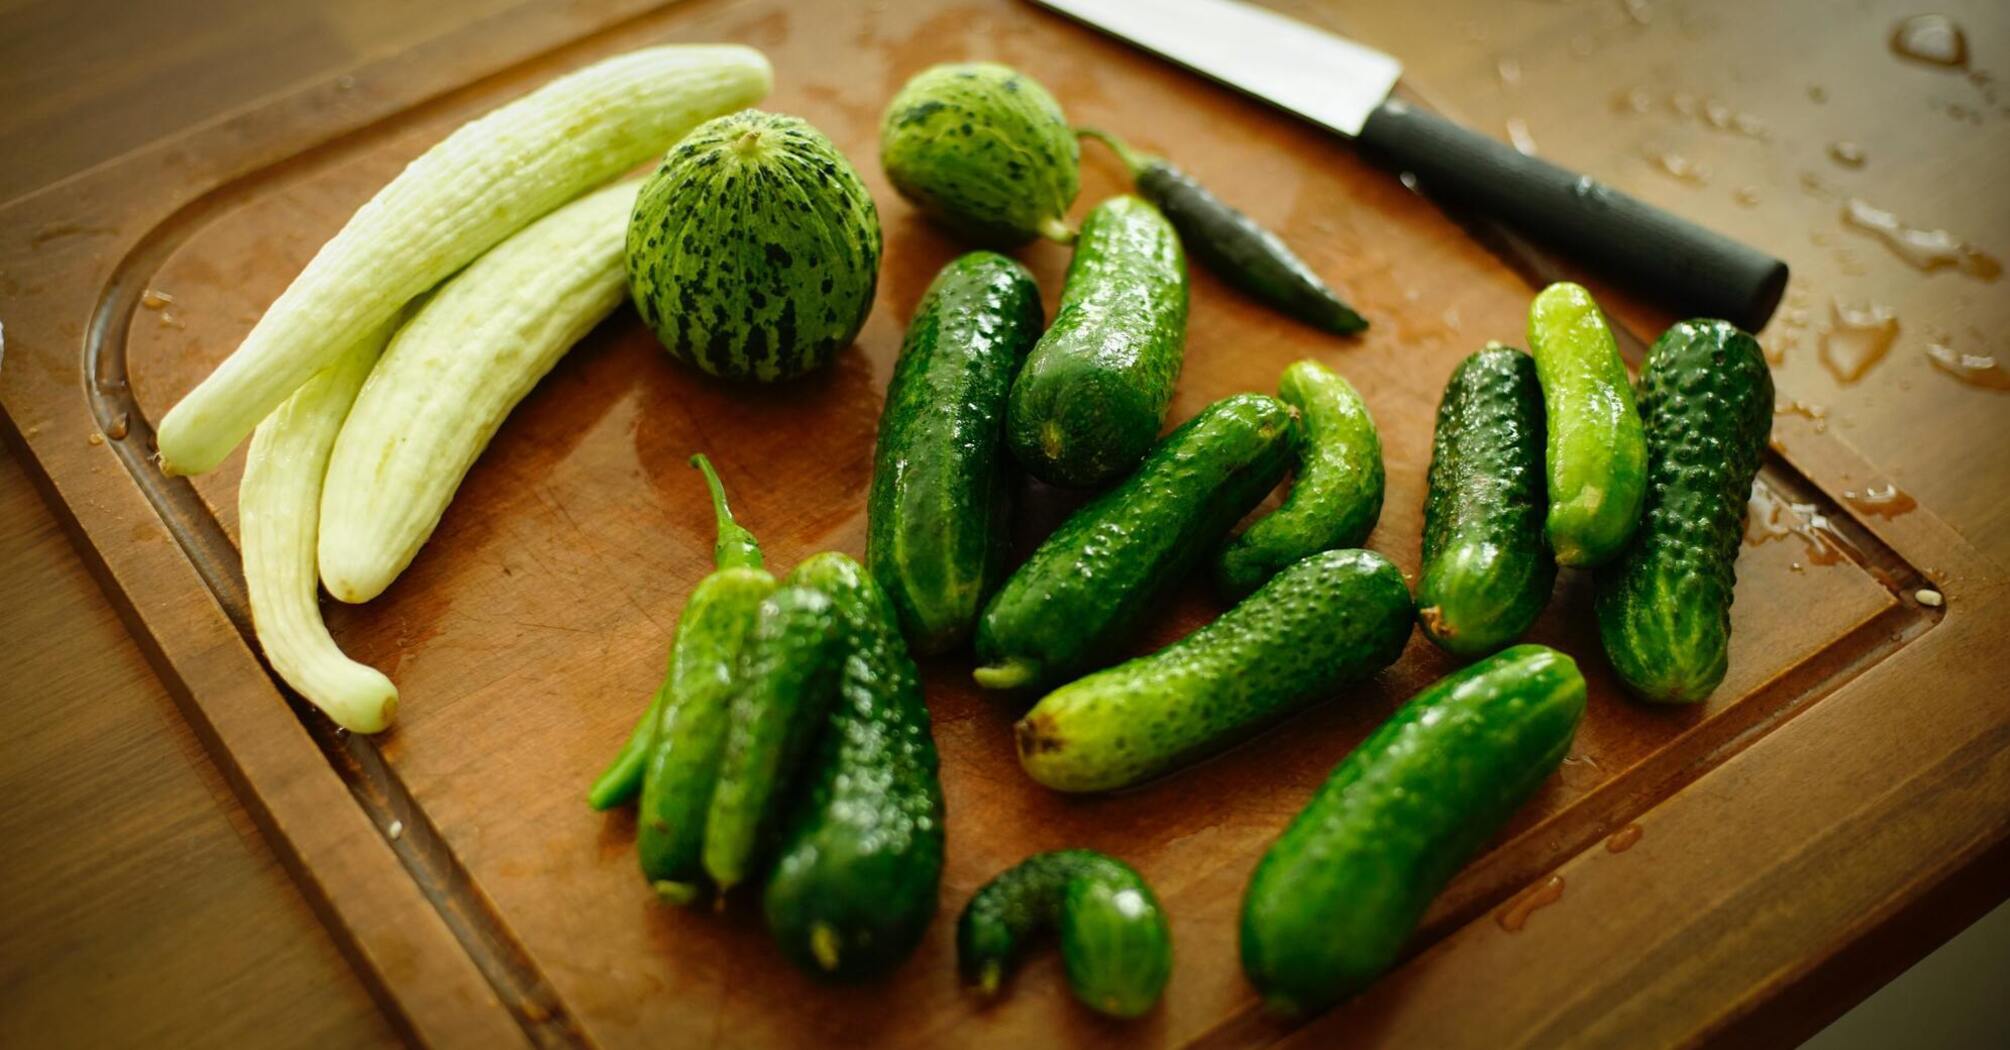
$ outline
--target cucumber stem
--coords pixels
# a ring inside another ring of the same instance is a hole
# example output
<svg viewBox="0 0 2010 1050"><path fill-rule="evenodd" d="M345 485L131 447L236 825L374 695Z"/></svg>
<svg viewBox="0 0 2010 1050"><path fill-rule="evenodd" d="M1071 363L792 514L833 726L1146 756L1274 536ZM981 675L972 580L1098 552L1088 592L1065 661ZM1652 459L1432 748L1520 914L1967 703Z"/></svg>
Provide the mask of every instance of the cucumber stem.
<svg viewBox="0 0 2010 1050"><path fill-rule="evenodd" d="M1077 237L1077 229L1060 217L1048 217L1038 222L1038 231L1041 236L1061 244L1073 244Z"/></svg>
<svg viewBox="0 0 2010 1050"><path fill-rule="evenodd" d="M652 883L652 887L661 899L680 906L688 906L699 896L699 889L694 884L663 880Z"/></svg>
<svg viewBox="0 0 2010 1050"><path fill-rule="evenodd" d="M839 939L834 929L826 923L813 923L810 932L810 946L812 954L820 966L827 972L835 972L839 963Z"/></svg>
<svg viewBox="0 0 2010 1050"><path fill-rule="evenodd" d="M701 453L691 457L690 464L702 473L710 493L716 522L715 564L718 569L741 568L763 568L763 558L757 541L751 533L735 521L727 502L722 483L706 456Z"/></svg>
<svg viewBox="0 0 2010 1050"><path fill-rule="evenodd" d="M989 960L984 963L980 969L977 982L980 992L987 997L996 995L1001 985L1003 966L998 960Z"/></svg>
<svg viewBox="0 0 2010 1050"><path fill-rule="evenodd" d="M1039 666L1037 661L1015 656L997 664L978 667L973 672L973 679L983 688L995 690L1012 690L1027 685L1037 677Z"/></svg>
<svg viewBox="0 0 2010 1050"><path fill-rule="evenodd" d="M1159 162L1159 158L1135 151L1119 137L1099 129L1079 126L1073 129L1076 137L1092 139L1102 143L1117 155L1126 168L1131 179L1135 182L1149 166Z"/></svg>

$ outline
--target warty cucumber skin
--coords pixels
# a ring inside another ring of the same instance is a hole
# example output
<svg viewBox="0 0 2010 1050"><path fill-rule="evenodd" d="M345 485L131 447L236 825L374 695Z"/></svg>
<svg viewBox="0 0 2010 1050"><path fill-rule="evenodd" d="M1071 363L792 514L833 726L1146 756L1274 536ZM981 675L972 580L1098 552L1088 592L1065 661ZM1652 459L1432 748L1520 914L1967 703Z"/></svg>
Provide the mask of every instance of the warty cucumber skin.
<svg viewBox="0 0 2010 1050"><path fill-rule="evenodd" d="M1069 234L1064 217L1079 191L1079 147L1057 102L1038 82L1016 70L995 63L975 62L936 65L912 77L890 102L881 120L881 161L895 190L953 233L981 245L1009 249L1041 235L1065 241Z"/></svg>
<svg viewBox="0 0 2010 1050"><path fill-rule="evenodd" d="M1259 519L1223 549L1214 567L1217 586L1228 597L1240 598L1295 561L1318 552L1362 545L1375 527L1383 502L1385 476L1378 431L1360 395L1343 377L1315 361L1306 358L1287 367L1278 385L1280 398L1299 412L1296 474L1287 498L1279 508Z"/></svg>
<svg viewBox="0 0 2010 1050"><path fill-rule="evenodd" d="M1585 683L1571 658L1546 647L1521 644L1460 670L1430 686L1394 714L1347 756L1258 864L1244 898L1240 937L1243 969L1273 1012L1300 1016L1326 1009L1361 990L1395 961L1425 910L1457 870L1496 832L1566 756L1585 706Z"/></svg>
<svg viewBox="0 0 2010 1050"><path fill-rule="evenodd" d="M816 589L832 600L847 640L837 703L808 760L806 790L794 806L763 896L767 927L784 953L810 974L840 981L865 980L888 972L914 950L937 908L944 851L944 810L937 755L918 672L900 636L891 605L862 565L841 554L826 553L809 558L786 578L789 585Z"/></svg>
<svg viewBox="0 0 2010 1050"><path fill-rule="evenodd" d="M997 993L1005 976L1023 960L1035 940L1056 929L1071 990L1080 1003L1111 1017L1132 1018L1147 1013L1158 1000L1169 977L1173 961L1170 931L1165 915L1149 885L1127 863L1088 849L1065 849L1034 855L994 877L974 894L960 916L957 929L958 965L963 978L989 996Z"/></svg>
<svg viewBox="0 0 2010 1050"><path fill-rule="evenodd" d="M1647 418L1648 454L1646 509L1643 524L1621 559L1597 572L1595 604L1603 646L1615 670L1631 692L1650 702L1701 702L1718 686L1727 671L1731 603L1747 502L1770 433L1774 402L1772 378L1756 340L1725 321L1692 319L1673 326L1651 347L1643 373L1641 404Z"/></svg>
<svg viewBox="0 0 2010 1050"><path fill-rule="evenodd" d="M987 688L1038 687L1112 661L1143 620L1237 520L1253 508L1281 478L1289 461L1293 412L1286 404L1264 395L1242 393L1213 403L1164 439L1130 477L1076 511L1005 581L979 620L975 649L981 666L974 677Z"/></svg>
<svg viewBox="0 0 2010 1050"><path fill-rule="evenodd" d="M1161 213L1137 196L1117 196L1101 204L1084 220L1053 321L1031 352L1012 388L1008 410L1008 438L1018 461L1043 482L1070 487L1097 487L1129 472L1150 449L1166 417L1183 361L1189 294L1185 259L1177 234Z"/></svg>
<svg viewBox="0 0 2010 1050"><path fill-rule="evenodd" d="M953 261L936 276L911 319L880 420L868 510L866 563L893 603L910 646L921 654L941 653L967 641L984 603L1002 580L1008 567L1012 496L1017 477L1004 442L1005 406L1013 378L1041 329L1043 312L1036 283L1024 266L994 252L972 252Z"/></svg>
<svg viewBox="0 0 2010 1050"><path fill-rule="evenodd" d="M1397 661L1411 632L1411 597L1400 571L1379 554L1362 550L1324 551L1296 562L1222 616L1162 650L1064 685L1041 700L1015 727L1022 767L1040 784L1067 792L1105 791L1133 785L1227 746L1331 693L1338 686L1371 675Z"/></svg>
<svg viewBox="0 0 2010 1050"><path fill-rule="evenodd" d="M1527 331L1543 394L1547 425L1546 473L1549 504L1545 531L1559 565L1590 568L1616 558L1639 523L1645 487L1646 449L1643 426L1630 379L1611 332L1597 304L1583 287L1563 281L1544 288L1531 303Z"/></svg>
<svg viewBox="0 0 2010 1050"><path fill-rule="evenodd" d="M1478 656L1510 643L1531 626L1549 600L1557 570L1545 536L1544 407L1535 364L1527 354L1494 344L1461 362L1447 385L1438 410L1425 507L1421 573L1417 588L1418 618L1426 636L1444 650L1458 656Z"/></svg>

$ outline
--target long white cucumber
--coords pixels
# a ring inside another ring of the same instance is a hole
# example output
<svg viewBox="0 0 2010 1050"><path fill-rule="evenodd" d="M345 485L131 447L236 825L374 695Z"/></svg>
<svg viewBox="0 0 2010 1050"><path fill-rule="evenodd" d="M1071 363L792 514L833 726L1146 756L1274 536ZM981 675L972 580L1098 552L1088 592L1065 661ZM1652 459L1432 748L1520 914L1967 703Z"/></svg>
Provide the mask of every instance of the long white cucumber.
<svg viewBox="0 0 2010 1050"><path fill-rule="evenodd" d="M403 571L433 532L462 480L509 412L580 338L626 299L624 239L639 183L631 181L604 189L555 211L499 245L443 285L399 331L367 382L336 443L322 496L319 559L321 578L333 596L348 603L366 601L382 592Z"/></svg>
<svg viewBox="0 0 2010 1050"><path fill-rule="evenodd" d="M384 323L348 349L296 391L257 428L252 439L239 492L240 545L256 635L272 666L289 684L342 727L371 734L385 728L395 715L398 696L394 685L379 671L345 657L329 634L320 614L316 563L317 531L324 475L334 443L360 389L391 335L395 323Z"/></svg>
<svg viewBox="0 0 2010 1050"><path fill-rule="evenodd" d="M415 160L349 220L256 324L239 348L163 418L157 436L162 468L170 474L198 474L214 468L268 413L336 355L421 294L536 218L665 150L704 119L746 107L762 98L771 86L771 67L758 51L735 45L677 45L643 49L612 58L558 79L460 128Z"/></svg>

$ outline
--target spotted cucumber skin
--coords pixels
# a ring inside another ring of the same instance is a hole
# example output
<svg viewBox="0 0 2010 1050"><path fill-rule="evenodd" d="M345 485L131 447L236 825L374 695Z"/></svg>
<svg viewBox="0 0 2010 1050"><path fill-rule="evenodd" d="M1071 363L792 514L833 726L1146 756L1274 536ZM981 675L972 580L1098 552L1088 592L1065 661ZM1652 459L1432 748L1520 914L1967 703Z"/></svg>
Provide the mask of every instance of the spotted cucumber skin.
<svg viewBox="0 0 2010 1050"><path fill-rule="evenodd" d="M1024 266L994 252L972 252L953 261L938 274L914 312L889 388L878 431L873 479L868 502L867 564L897 610L903 631L916 652L943 652L967 641L984 604L1008 570L1012 496L1018 480L1004 442L1005 405L1013 377L1040 331L1043 314L1037 284Z"/></svg>
<svg viewBox="0 0 2010 1050"><path fill-rule="evenodd" d="M1065 849L1035 855L996 876L973 895L959 918L957 933L958 964L964 980L993 995L1004 977L1023 960L1037 938L1058 929L1070 989L1081 1003L1112 1017L1131 1018L1145 1014L1158 1000L1171 973L1173 959L1170 931L1163 911L1148 884L1134 869L1113 857L1086 849Z"/></svg>
<svg viewBox="0 0 2010 1050"><path fill-rule="evenodd" d="M1585 708L1585 683L1571 658L1542 646L1522 644L1442 678L1403 706L1348 755L1259 862L1244 897L1240 936L1243 970L1271 1008L1282 1015L1301 1015L1325 1009L1361 990L1395 961L1427 907L1461 866L1499 829L1565 757Z"/></svg>
<svg viewBox="0 0 2010 1050"><path fill-rule="evenodd" d="M1036 80L996 62L938 64L914 76L890 102L881 121L881 160L894 188L932 219L971 243L1009 249L1041 235L1065 237L1065 214L1079 192L1079 147L1057 102Z"/></svg>
<svg viewBox="0 0 2010 1050"><path fill-rule="evenodd" d="M1775 395L1771 375L1756 340L1723 320L1690 320L1671 327L1650 349L1643 373L1641 406L1646 418L1648 457L1645 513L1638 534L1619 560L1597 572L1595 604L1603 647L1624 684L1643 700L1678 703L1703 701L1727 673L1735 568L1749 495L1770 433Z"/></svg>
<svg viewBox="0 0 2010 1050"><path fill-rule="evenodd" d="M1532 302L1528 319L1529 344L1542 388L1547 424L1546 462L1548 505L1546 533L1558 564L1574 567L1594 567L1616 557L1639 523L1645 486L1646 448L1643 427L1626 367L1618 353L1615 339L1591 293L1577 285L1562 281L1544 288Z"/></svg>
<svg viewBox="0 0 2010 1050"><path fill-rule="evenodd" d="M1152 446L1165 420L1183 360L1188 304L1187 266L1177 233L1157 209L1135 196L1117 196L1096 207L1084 221L1053 322L1035 346L1013 386L1008 413L1008 438L1020 463L1045 482L1074 487L1100 487L1131 470Z"/></svg>
<svg viewBox="0 0 2010 1050"><path fill-rule="evenodd" d="M671 355L717 377L768 382L790 379L820 367L854 340L873 303L883 240L875 205L855 169L823 134L799 118L747 110L703 123L672 148L639 193L625 245L631 295L639 313Z"/></svg>

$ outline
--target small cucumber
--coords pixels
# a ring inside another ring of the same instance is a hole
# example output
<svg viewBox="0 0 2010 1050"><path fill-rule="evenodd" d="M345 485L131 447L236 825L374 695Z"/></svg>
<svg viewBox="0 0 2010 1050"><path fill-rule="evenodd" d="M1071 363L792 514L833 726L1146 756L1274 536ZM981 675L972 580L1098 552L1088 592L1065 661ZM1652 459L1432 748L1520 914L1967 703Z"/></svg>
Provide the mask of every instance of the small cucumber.
<svg viewBox="0 0 2010 1050"><path fill-rule="evenodd" d="M1289 1016L1318 1012L1358 992L1394 962L1426 908L1466 860L1501 827L1565 757L1585 707L1586 684L1571 658L1542 646L1522 644L1453 673L1410 700L1347 756L1261 860L1246 892L1240 924L1243 969L1272 1010Z"/></svg>
<svg viewBox="0 0 2010 1050"><path fill-rule="evenodd" d="M1225 595L1240 599L1289 564L1319 551L1357 547L1365 541L1377 522L1384 497L1384 470L1378 431L1361 397L1343 377L1308 358L1288 366L1279 383L1280 398L1298 410L1300 419L1296 476L1283 506L1255 522L1221 551L1216 564L1216 581Z"/></svg>
<svg viewBox="0 0 2010 1050"><path fill-rule="evenodd" d="M1135 1018L1147 1012L1158 1001L1170 975L1173 960L1169 926L1154 893L1137 872L1119 860L1091 850L1067 849L1034 855L990 880L973 895L959 918L957 933L958 962L963 978L987 996L996 995L1006 974L1022 960L1034 940L1051 930L1058 930L1065 969L1073 996L1089 1008L1116 1018Z"/></svg>
<svg viewBox="0 0 2010 1050"><path fill-rule="evenodd" d="M992 690L1042 686L1115 660L1121 646L1221 535L1261 500L1282 476L1290 456L1292 409L1264 395L1242 394L1213 403L1161 441L1133 475L1077 511L1054 531L996 593L980 619L976 637L977 683Z"/></svg>
<svg viewBox="0 0 2010 1050"><path fill-rule="evenodd" d="M1592 567L1618 556L1639 523L1645 488L1646 450L1644 431L1629 376L1602 313L1585 288L1568 282L1549 285L1533 299L1529 313L1528 336L1544 399L1547 422L1546 472L1549 503L1546 531L1557 563L1573 567Z"/></svg>
<svg viewBox="0 0 2010 1050"><path fill-rule="evenodd" d="M1534 361L1517 350L1493 344L1465 359L1452 374L1439 405L1424 511L1422 569L1417 588L1418 619L1428 638L1448 652L1462 656L1481 655L1507 644L1527 630L1547 603L1557 571L1543 533L1544 481L1542 458L1544 407Z"/></svg>
<svg viewBox="0 0 2010 1050"><path fill-rule="evenodd" d="M1009 249L1041 235L1064 243L1073 237L1064 217L1079 191L1079 148L1056 101L1037 81L1014 69L996 63L970 62L934 65L911 78L889 103L881 122L881 161L894 188L931 218L958 235L985 244Z"/></svg>
<svg viewBox="0 0 2010 1050"><path fill-rule="evenodd" d="M1638 696L1649 701L1696 702L1705 699L1726 675L1735 571L1747 501L1770 433L1774 401L1773 381L1756 340L1725 321L1692 319L1671 327L1651 347L1644 370L1641 402L1647 416L1648 482L1645 522L1622 558L1597 573L1595 605L1604 649L1623 682Z"/></svg>
<svg viewBox="0 0 2010 1050"><path fill-rule="evenodd" d="M1023 266L994 252L973 252L950 262L934 279L911 319L881 415L868 508L867 564L893 603L908 641L921 654L942 652L967 640L983 604L1007 572L1011 498L1016 483L1004 445L1004 414L1012 379L1040 331L1043 315L1037 284Z"/></svg>
<svg viewBox="0 0 2010 1050"><path fill-rule="evenodd" d="M1224 615L1160 651L1071 682L1043 698L1015 727L1021 764L1033 779L1053 789L1072 792L1104 791L1129 786L1213 752L1327 695L1344 683L1364 678L1396 662L1411 631L1411 598L1400 571L1378 554L1364 550L1324 551L1294 563Z"/></svg>
<svg viewBox="0 0 2010 1050"><path fill-rule="evenodd" d="M831 600L847 642L838 702L816 744L805 772L807 790L794 807L765 891L764 905L767 927L786 955L811 974L842 980L865 979L886 973L911 953L937 909L944 850L944 814L937 755L917 669L902 640L891 605L864 568L843 554L825 553L810 557L788 576L788 584L818 590Z"/></svg>
<svg viewBox="0 0 2010 1050"><path fill-rule="evenodd" d="M1182 364L1188 303L1187 271L1179 239L1161 212L1137 197L1120 195L1101 204L1084 221L1053 322L1031 353L1011 390L1007 433L1017 460L1039 479L1058 485L1094 488L1130 471L1152 445L1164 422Z"/></svg>

